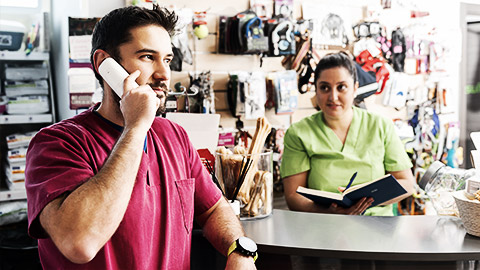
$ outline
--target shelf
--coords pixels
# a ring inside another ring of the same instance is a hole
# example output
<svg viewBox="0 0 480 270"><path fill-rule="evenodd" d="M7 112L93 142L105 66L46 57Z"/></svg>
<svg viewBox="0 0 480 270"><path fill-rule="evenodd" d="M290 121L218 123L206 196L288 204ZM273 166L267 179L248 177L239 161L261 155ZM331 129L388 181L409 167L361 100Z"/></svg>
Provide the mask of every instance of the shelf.
<svg viewBox="0 0 480 270"><path fill-rule="evenodd" d="M6 65L15 64L21 67L36 66L41 63L48 68L48 76L49 98L51 109L50 113L36 113L41 110L36 110L35 107L23 111L24 114L11 115L5 114L0 114L0 140L5 140L5 136L19 131L24 132L28 132L36 130L44 126L49 125L54 122L54 98L53 100L54 91L52 83L50 65L50 57L49 52L33 52L28 55L23 50L19 51L0 51L0 70L4 73ZM11 190L5 189L6 185L2 185L0 192L0 202L16 200L27 200L26 189L16 190ZM4 166L6 156L0 154L0 184L5 184L6 180L7 182ZM0 144L0 152L4 154L7 150L7 144ZM5 84L5 73L0 78L0 85Z"/></svg>
<svg viewBox="0 0 480 270"><path fill-rule="evenodd" d="M33 52L29 55L28 56L22 51L0 51L0 61L14 61L12 60L19 61L42 61L49 60L49 53L47 52Z"/></svg>
<svg viewBox="0 0 480 270"><path fill-rule="evenodd" d="M53 122L53 118L52 114L39 114L37 115L0 115L0 124L20 124L39 123L49 123Z"/></svg>
<svg viewBox="0 0 480 270"><path fill-rule="evenodd" d="M16 200L27 199L26 192L26 190L22 189L24 190L0 190L0 202L3 201Z"/></svg>

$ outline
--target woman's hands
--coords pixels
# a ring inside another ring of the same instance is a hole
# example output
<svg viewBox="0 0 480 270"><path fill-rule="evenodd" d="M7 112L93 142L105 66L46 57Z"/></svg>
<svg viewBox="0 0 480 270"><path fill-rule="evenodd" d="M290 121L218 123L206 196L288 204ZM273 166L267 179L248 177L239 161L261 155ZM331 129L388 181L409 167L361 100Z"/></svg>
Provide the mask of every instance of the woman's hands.
<svg viewBox="0 0 480 270"><path fill-rule="evenodd" d="M333 204L328 207L323 207L314 203L314 202L297 193L296 190L299 186L306 186L307 184L308 171L297 174L283 178L285 199L290 210L307 212L326 213L336 214L357 215L361 215L373 202L373 198L364 198L359 201L355 204L349 208L345 208L341 207L336 204ZM344 191L344 187L339 187L339 191L342 192Z"/></svg>
<svg viewBox="0 0 480 270"><path fill-rule="evenodd" d="M328 209L329 212L333 214L337 214L356 215L360 215L365 212L368 207L373 203L373 199L364 197L364 198L360 199L357 203L353 205L349 208L344 208L339 206L335 203L332 203Z"/></svg>

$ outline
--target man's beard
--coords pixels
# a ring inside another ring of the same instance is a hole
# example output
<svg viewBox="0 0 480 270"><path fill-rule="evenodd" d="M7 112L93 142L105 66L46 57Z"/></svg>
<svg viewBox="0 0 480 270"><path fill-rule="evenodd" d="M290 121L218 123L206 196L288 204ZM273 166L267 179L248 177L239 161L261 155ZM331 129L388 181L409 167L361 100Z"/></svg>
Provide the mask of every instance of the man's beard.
<svg viewBox="0 0 480 270"><path fill-rule="evenodd" d="M157 110L156 112L156 116L160 116L164 114L166 111L166 101L168 93L168 88L166 84L163 82L162 81L158 82L149 84L152 89L155 88L160 88L162 91L164 95L158 94L157 92L157 97L160 101L160 105Z"/></svg>
<svg viewBox="0 0 480 270"><path fill-rule="evenodd" d="M156 116L159 116L163 115L166 111L166 93L165 96L162 96L157 94L157 98L161 99L160 100L160 104L156 112ZM163 97L163 101L162 103L162 99Z"/></svg>

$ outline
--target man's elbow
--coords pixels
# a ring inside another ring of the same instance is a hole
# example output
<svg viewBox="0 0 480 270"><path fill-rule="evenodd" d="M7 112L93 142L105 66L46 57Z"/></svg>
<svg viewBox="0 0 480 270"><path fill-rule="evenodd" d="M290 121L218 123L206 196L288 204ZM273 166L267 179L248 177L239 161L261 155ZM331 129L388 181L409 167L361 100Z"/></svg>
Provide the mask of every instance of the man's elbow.
<svg viewBox="0 0 480 270"><path fill-rule="evenodd" d="M69 260L74 263L79 264L84 264L89 262L93 260L97 254L99 250L96 246L96 244L90 241L82 240L63 240L61 245L57 246L63 255Z"/></svg>

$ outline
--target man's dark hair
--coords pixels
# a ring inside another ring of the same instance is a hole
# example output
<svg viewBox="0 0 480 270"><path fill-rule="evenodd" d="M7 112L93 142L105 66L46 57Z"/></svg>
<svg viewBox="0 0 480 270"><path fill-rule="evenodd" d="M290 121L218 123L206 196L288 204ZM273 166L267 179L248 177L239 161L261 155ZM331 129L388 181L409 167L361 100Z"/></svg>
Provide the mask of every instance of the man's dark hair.
<svg viewBox="0 0 480 270"><path fill-rule="evenodd" d="M323 57L316 66L314 80L316 86L321 73L325 70L332 68L342 67L346 69L352 77L355 84L357 81L357 74L355 64L352 60L347 53L340 51L342 52L328 54Z"/></svg>
<svg viewBox="0 0 480 270"><path fill-rule="evenodd" d="M121 61L118 48L121 45L132 40L131 30L138 27L149 25L155 25L163 27L171 37L174 33L176 24L179 19L175 13L157 5L153 5L153 9L149 9L135 6L130 6L113 10L103 17L95 26L92 37L92 47L90 60L93 67L94 64L93 58L94 52L98 49L102 49L111 55L117 62ZM97 78L102 86L102 77L94 70L96 78Z"/></svg>

